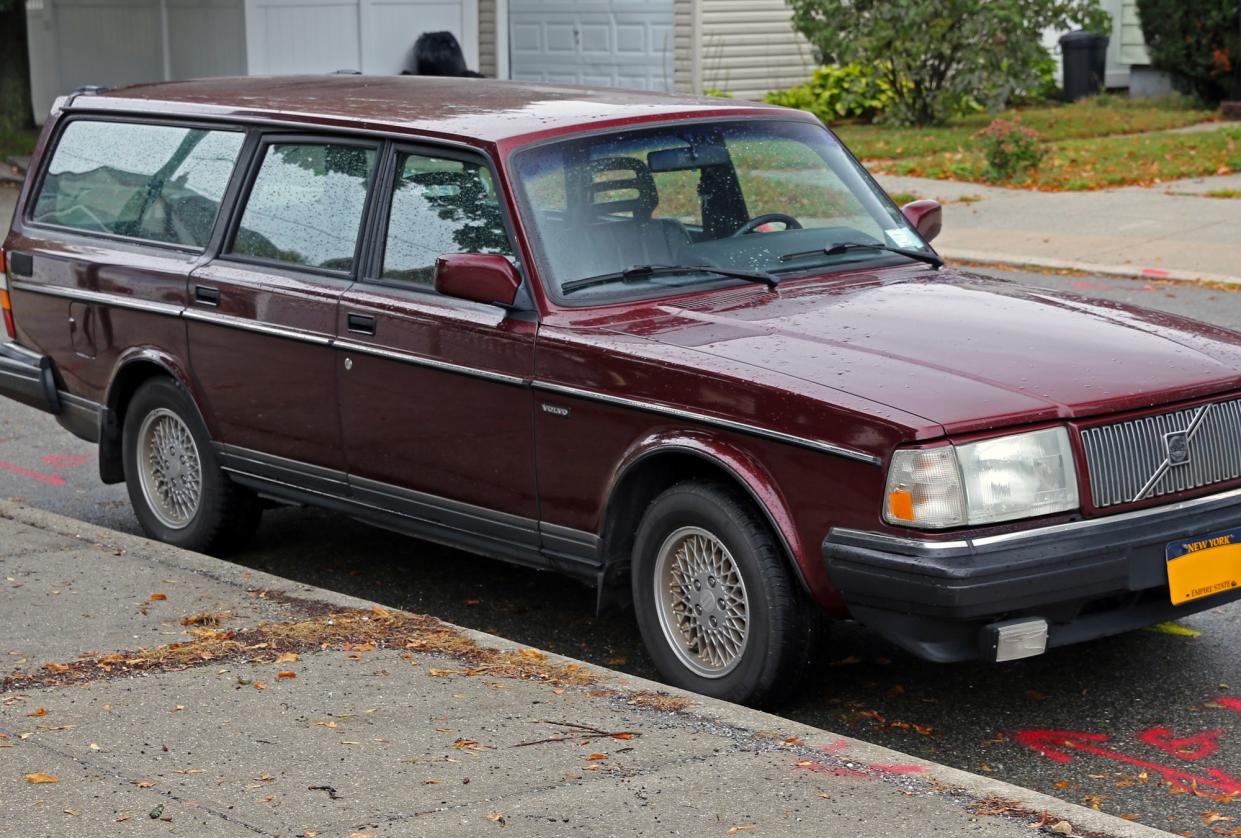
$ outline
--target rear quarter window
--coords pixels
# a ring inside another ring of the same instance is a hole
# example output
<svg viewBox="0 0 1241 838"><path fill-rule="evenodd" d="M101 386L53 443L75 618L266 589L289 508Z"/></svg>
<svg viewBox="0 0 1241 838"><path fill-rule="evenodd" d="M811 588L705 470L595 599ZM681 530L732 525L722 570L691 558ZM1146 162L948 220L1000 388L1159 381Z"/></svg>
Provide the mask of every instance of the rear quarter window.
<svg viewBox="0 0 1241 838"><path fill-rule="evenodd" d="M213 130L165 125L79 120L70 121L61 134L30 215L30 221L94 233L100 233L202 249L206 245L245 136L241 131Z"/></svg>

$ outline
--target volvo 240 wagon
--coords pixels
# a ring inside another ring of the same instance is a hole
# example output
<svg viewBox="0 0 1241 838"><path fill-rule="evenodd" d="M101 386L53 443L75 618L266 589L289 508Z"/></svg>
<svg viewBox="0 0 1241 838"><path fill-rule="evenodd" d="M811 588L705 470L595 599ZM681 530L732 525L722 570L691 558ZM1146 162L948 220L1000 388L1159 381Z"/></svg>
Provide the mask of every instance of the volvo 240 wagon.
<svg viewBox="0 0 1241 838"><path fill-rule="evenodd" d="M631 603L650 654L669 682L731 700L763 702L794 686L824 619L855 618L909 651L932 660L1012 659L1236 601L1241 587L1241 335L1149 311L1037 290L947 269L929 244L941 225L938 205L922 200L899 210L830 131L807 114L750 103L470 80L333 76L202 80L87 92L61 100L47 123L7 238L0 393L53 413L69 431L98 444L101 479L126 483L140 524L154 539L216 552L240 545L270 502L313 504L475 553L570 574L590 584L600 606Z"/></svg>

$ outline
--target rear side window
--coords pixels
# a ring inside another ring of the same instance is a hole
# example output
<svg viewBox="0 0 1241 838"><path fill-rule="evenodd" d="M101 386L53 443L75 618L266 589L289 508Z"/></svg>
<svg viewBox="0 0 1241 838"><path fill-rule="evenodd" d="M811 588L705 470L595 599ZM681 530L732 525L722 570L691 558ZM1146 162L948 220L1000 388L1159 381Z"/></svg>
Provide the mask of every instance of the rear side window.
<svg viewBox="0 0 1241 838"><path fill-rule="evenodd" d="M299 142L268 145L229 252L242 256L303 266L341 271L352 270L359 229L377 153L374 148L340 144Z"/></svg>
<svg viewBox="0 0 1241 838"><path fill-rule="evenodd" d="M381 277L427 285L433 284L437 257L451 253L486 253L513 256L494 183L488 169L476 163L412 153L398 154Z"/></svg>
<svg viewBox="0 0 1241 838"><path fill-rule="evenodd" d="M198 129L164 125L74 120L65 127L47 170L30 220L85 231L200 248L206 245L244 139L243 132Z"/></svg>

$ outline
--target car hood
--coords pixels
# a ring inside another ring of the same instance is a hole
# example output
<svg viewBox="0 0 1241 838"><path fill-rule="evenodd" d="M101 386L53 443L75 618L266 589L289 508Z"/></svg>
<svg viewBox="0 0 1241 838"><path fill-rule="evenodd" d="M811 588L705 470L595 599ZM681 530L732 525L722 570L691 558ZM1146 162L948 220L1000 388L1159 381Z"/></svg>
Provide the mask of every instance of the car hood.
<svg viewBox="0 0 1241 838"><path fill-rule="evenodd" d="M958 433L1059 418L1088 417L1241 388L1241 334L1169 314L1063 294L965 273L896 269L831 281L808 281L771 293L757 287L713 294L676 304L662 303L618 327L619 331L813 382L921 417L940 426L945 433Z"/></svg>

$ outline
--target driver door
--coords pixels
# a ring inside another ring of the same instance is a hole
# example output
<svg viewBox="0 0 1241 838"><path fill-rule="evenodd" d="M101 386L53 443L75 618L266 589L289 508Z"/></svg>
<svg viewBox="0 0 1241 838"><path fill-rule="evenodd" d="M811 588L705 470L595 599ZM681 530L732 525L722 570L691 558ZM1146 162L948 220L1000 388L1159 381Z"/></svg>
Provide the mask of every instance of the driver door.
<svg viewBox="0 0 1241 838"><path fill-rule="evenodd" d="M357 500L405 517L411 529L424 538L477 545L481 552L539 565L533 442L532 396L527 383L532 373L536 320L501 308L443 296L434 287L434 262L444 252L497 253L511 256L514 252L494 184L494 175L484 160L458 151L423 147L395 148L387 160L375 252L361 279L341 297L336 346L343 439L352 493Z"/></svg>

